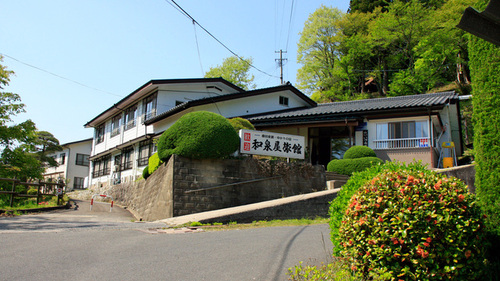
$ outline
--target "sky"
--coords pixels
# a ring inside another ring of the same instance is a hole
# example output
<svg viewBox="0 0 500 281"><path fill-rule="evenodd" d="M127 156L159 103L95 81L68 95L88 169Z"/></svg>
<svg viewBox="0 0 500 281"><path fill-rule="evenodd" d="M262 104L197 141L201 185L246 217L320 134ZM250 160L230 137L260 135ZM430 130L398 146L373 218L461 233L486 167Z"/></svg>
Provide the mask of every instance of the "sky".
<svg viewBox="0 0 500 281"><path fill-rule="evenodd" d="M38 130L50 131L62 144L93 137L93 129L83 127L86 123L121 99L152 79L201 78L210 68L221 64L224 59L233 54L179 11L171 0L44 0L24 0L20 1L0 0L0 54L4 56L2 64L15 73L3 91L19 94L26 107L26 112L13 117L15 124L30 119L36 123ZM297 70L302 66L297 63L297 46L304 24L312 13L322 5L335 7L346 13L350 0L321 1L317 0L173 0L202 26L233 52L244 58L253 58L252 73L257 89L280 85L280 70L276 61L280 49L284 51L284 81L289 81L295 86Z"/></svg>

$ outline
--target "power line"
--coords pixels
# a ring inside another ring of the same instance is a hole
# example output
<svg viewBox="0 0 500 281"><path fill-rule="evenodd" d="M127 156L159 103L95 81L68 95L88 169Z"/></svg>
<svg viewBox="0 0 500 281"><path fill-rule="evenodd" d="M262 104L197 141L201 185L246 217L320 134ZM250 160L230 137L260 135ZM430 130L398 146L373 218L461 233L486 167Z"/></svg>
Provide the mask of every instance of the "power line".
<svg viewBox="0 0 500 281"><path fill-rule="evenodd" d="M65 80L90 89L105 93L111 95L119 97L123 97L123 96L92 87L77 81L70 79L54 73L41 68L24 62L17 59L11 56L7 55L3 53L0 53L1 56L7 57L11 59L27 66L38 70L54 76L61 79Z"/></svg>
<svg viewBox="0 0 500 281"><path fill-rule="evenodd" d="M292 0L290 12L289 23L288 33L287 38L285 49L285 53L287 51L290 35L291 32L292 22L294 7L294 0Z"/></svg>
<svg viewBox="0 0 500 281"><path fill-rule="evenodd" d="M235 56L247 64L251 67L264 74L272 77L279 78L261 70L250 63L246 60L245 60L233 51L218 39L198 22L188 13L179 5L173 0L169 0L178 7L176 9L190 19L193 23L197 25L204 31L221 45L227 50ZM164 0L167 1L168 4L168 0Z"/></svg>

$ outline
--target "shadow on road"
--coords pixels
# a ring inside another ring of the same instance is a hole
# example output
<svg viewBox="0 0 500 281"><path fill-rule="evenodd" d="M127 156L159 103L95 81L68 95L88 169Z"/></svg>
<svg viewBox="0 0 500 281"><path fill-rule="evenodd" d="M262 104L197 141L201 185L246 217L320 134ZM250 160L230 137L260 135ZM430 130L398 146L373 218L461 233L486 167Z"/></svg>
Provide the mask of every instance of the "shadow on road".
<svg viewBox="0 0 500 281"><path fill-rule="evenodd" d="M165 224L138 223L134 223L135 219L133 215L128 211L115 205L111 212L110 203L95 202L91 211L90 208L90 201L76 200L71 199L71 208L13 217L0 218L0 233L11 233L32 231L41 232L52 232L72 230L79 230L101 228L130 228L161 227Z"/></svg>

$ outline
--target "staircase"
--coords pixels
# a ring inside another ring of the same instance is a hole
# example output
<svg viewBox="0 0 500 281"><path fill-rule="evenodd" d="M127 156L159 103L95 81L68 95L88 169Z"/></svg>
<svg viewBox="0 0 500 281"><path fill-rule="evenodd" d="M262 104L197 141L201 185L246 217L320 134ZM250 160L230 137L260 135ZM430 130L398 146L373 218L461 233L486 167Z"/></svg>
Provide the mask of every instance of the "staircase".
<svg viewBox="0 0 500 281"><path fill-rule="evenodd" d="M327 189L331 190L332 189L340 188L342 186L347 182L350 177L346 175L342 175L334 172L325 172L326 179L327 183Z"/></svg>

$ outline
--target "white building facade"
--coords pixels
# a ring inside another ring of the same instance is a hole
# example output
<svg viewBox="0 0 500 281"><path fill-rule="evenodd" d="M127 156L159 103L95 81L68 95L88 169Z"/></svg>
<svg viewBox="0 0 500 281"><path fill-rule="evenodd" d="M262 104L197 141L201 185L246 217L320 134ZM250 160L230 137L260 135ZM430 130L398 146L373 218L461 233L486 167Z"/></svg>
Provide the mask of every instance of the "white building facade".
<svg viewBox="0 0 500 281"><path fill-rule="evenodd" d="M93 138L62 144L62 150L47 156L52 157L58 162L59 166L46 168L44 175L44 180L49 181L53 181L64 180L66 184L66 189L67 191L71 190L88 188L89 179L90 163L89 158L91 153Z"/></svg>
<svg viewBox="0 0 500 281"><path fill-rule="evenodd" d="M315 106L314 102L290 85L285 85L258 90L246 91L221 78L203 78L201 79L186 79L152 80L147 83L87 123L85 127L94 129L94 134L91 157L90 186L105 187L124 182L134 181L142 174L142 170L147 166L149 157L156 152L155 140L184 114L194 111L208 111L217 113L227 118L249 116L276 111Z"/></svg>

